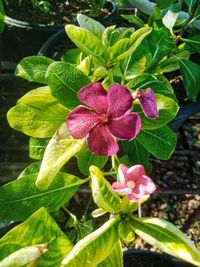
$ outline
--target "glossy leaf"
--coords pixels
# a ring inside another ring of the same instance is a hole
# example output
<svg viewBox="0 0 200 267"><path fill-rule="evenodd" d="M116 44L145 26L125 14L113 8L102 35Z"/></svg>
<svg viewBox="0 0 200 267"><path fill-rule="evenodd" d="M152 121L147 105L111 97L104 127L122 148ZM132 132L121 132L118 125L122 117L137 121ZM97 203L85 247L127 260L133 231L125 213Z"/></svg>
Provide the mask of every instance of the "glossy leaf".
<svg viewBox="0 0 200 267"><path fill-rule="evenodd" d="M175 13L170 10L169 9L163 18L162 21L165 26L165 27L169 29L172 35L174 35L173 32L173 28L179 15L179 13Z"/></svg>
<svg viewBox="0 0 200 267"><path fill-rule="evenodd" d="M89 31L83 28L82 28L72 25L69 24L65 26L65 30L70 39L75 43L78 48L79 48L88 55L92 55L98 58L102 63L104 62L103 57L104 54L106 54L106 49L99 38L97 37Z"/></svg>
<svg viewBox="0 0 200 267"><path fill-rule="evenodd" d="M128 83L126 86L129 88L130 88L135 91L135 90L139 88L140 89L146 90L147 88L151 88L154 92L154 93L163 95L171 98L175 100L175 98L176 98L172 88L168 80L166 82L159 78L160 79L157 79L152 75L148 73L143 73L139 75L138 75L132 79Z"/></svg>
<svg viewBox="0 0 200 267"><path fill-rule="evenodd" d="M55 176L64 165L70 159L78 153L86 141L83 139L80 140L76 139L76 140L72 138L68 131L66 123L64 123L56 132L50 141L45 151L41 166L36 183L37 187L41 189L47 189L54 179Z"/></svg>
<svg viewBox="0 0 200 267"><path fill-rule="evenodd" d="M102 262L95 267L123 267L123 256L122 249L120 241L118 241L116 245L115 246L115 247L107 258Z"/></svg>
<svg viewBox="0 0 200 267"><path fill-rule="evenodd" d="M68 111L65 107L59 104L52 96L50 92L48 87L42 87L30 91L18 100L17 105L10 109L7 114L7 118L9 123L11 127L30 136L41 138L47 138L52 136L56 130L66 119Z"/></svg>
<svg viewBox="0 0 200 267"><path fill-rule="evenodd" d="M194 100L192 101L196 100L200 92L200 65L197 64L189 60L182 59L178 58L180 66L181 73L183 78L183 83L187 93L189 99Z"/></svg>
<svg viewBox="0 0 200 267"><path fill-rule="evenodd" d="M110 184L104 177L102 173L97 167L93 166L90 167L91 182L91 186L93 198L98 207L103 209L109 212L114 213L118 211L120 207L120 198L117 193L114 192Z"/></svg>
<svg viewBox="0 0 200 267"><path fill-rule="evenodd" d="M3 219L19 221L25 219L38 209L44 207L49 211L53 211L58 209L66 203L67 203L77 190L78 188L84 181L75 176L68 174L62 173L58 173L55 180L52 183L47 190L43 191L39 190L35 185L38 173L28 174L1 187L0 188L0 218Z"/></svg>
<svg viewBox="0 0 200 267"><path fill-rule="evenodd" d="M48 244L48 251L42 256L37 264L37 267L47 267L51 266L55 267L59 267L61 266L61 262L65 257L71 250L73 246L70 243L68 238L66 238L66 236L62 235L64 236L59 236L52 241Z"/></svg>
<svg viewBox="0 0 200 267"><path fill-rule="evenodd" d="M73 108L77 106L80 102L77 97L77 93L81 88L90 83L90 81L88 77L81 71L71 64L64 62L55 62L51 64L47 70L46 74L46 78L47 84L48 84L52 94L60 103L69 108Z"/></svg>
<svg viewBox="0 0 200 267"><path fill-rule="evenodd" d="M0 266L3 267L14 267L12 266L18 267L22 267L30 263L36 262L42 255L42 254L46 252L47 248L46 244L41 244L39 245L35 245L23 248L14 252L5 258L0 262Z"/></svg>
<svg viewBox="0 0 200 267"><path fill-rule="evenodd" d="M144 27L140 29L139 29L133 33L130 37L130 41L129 42L130 48L126 51L124 52L115 59L115 61L119 61L131 55L137 48L146 36L150 34L152 30L152 28L150 27Z"/></svg>
<svg viewBox="0 0 200 267"><path fill-rule="evenodd" d="M79 153L77 157L78 166L80 171L85 175L89 175L89 167L92 165L94 165L101 169L103 168L106 163L108 159L108 157L106 156L98 156L90 152L90 150L86 147L79 152Z"/></svg>
<svg viewBox="0 0 200 267"><path fill-rule="evenodd" d="M65 254L67 254L73 247L71 243L67 237L63 234L58 226L52 218L47 212L45 208L41 208L33 214L27 220L20 224L15 227L11 230L4 236L0 240L0 261L6 257L10 254L22 248L33 245L42 244L47 244L49 252L47 253L51 253L51 249L54 251L56 248L49 245L55 241L52 241L59 237L63 239L65 243ZM63 250L63 248L57 248L57 255L60 255L60 250ZM51 264L48 265L51 266Z"/></svg>
<svg viewBox="0 0 200 267"><path fill-rule="evenodd" d="M153 130L141 130L137 137L137 141L142 145L154 156L159 159L165 160L169 159L173 152L176 146L177 137L175 133L172 132L168 126L163 126L163 127Z"/></svg>
<svg viewBox="0 0 200 267"><path fill-rule="evenodd" d="M145 41L145 43L151 52L152 59L151 60L153 64L162 58L170 52L174 46L173 41L171 40L169 31L164 28L162 28L158 30L153 30L150 35L149 35Z"/></svg>
<svg viewBox="0 0 200 267"><path fill-rule="evenodd" d="M34 174L38 174L40 168L41 162L39 161L35 162L34 162L27 166L20 174L17 179L23 178L25 176Z"/></svg>
<svg viewBox="0 0 200 267"><path fill-rule="evenodd" d="M96 36L100 39L101 39L103 34L105 30L105 28L101 23L82 14L78 14L77 16L77 20L81 28L83 28L87 30Z"/></svg>
<svg viewBox="0 0 200 267"><path fill-rule="evenodd" d="M193 36L189 39L182 38L184 39L181 39L190 45L199 53L200 53L200 33L199 35L195 35Z"/></svg>
<svg viewBox="0 0 200 267"><path fill-rule="evenodd" d="M131 222L133 228L136 233L143 239L151 245L156 246L163 251L173 256L178 257L182 260L184 260L193 264L196 266L200 266L200 252L186 235L182 233L179 229L169 222L161 219L155 218L138 218L134 217Z"/></svg>
<svg viewBox="0 0 200 267"><path fill-rule="evenodd" d="M45 74L49 65L54 62L53 60L47 57L41 56L30 56L22 59L17 66L15 72L16 75L21 77L29 81L32 81L40 83L46 84Z"/></svg>
<svg viewBox="0 0 200 267"><path fill-rule="evenodd" d="M179 107L176 102L172 99L163 95L159 94L155 94L156 99L156 103L158 111L159 117L156 119L146 118L143 112L139 112L140 115L142 120L142 129L148 130L155 129L159 128L165 125L173 119L176 115L179 109Z"/></svg>
<svg viewBox="0 0 200 267"><path fill-rule="evenodd" d="M41 160L45 151L47 144L48 146L49 140L50 139L45 139L30 137L29 142L29 157L33 159Z"/></svg>
<svg viewBox="0 0 200 267"><path fill-rule="evenodd" d="M72 250L66 257L62 262L62 266L69 267L85 266L90 267L94 267L108 257L118 243L119 239L118 230L118 221L116 218L112 218L105 223L99 228L95 231L90 234L77 243Z"/></svg>

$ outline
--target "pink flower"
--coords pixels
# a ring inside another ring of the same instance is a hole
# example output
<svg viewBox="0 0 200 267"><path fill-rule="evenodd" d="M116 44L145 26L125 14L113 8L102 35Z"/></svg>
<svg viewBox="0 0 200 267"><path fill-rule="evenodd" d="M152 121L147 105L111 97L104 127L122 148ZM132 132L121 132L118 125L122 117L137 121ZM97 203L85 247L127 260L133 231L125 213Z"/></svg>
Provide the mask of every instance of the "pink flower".
<svg viewBox="0 0 200 267"><path fill-rule="evenodd" d="M140 89L138 90L137 91L137 96L139 100L140 104L140 105L142 109L145 114L146 117L151 118L158 118L158 114L156 102L154 93L152 89L151 88L147 88L145 91Z"/></svg>
<svg viewBox="0 0 200 267"><path fill-rule="evenodd" d="M137 113L131 112L133 98L128 89L118 84L114 84L109 87L108 92L106 92L100 83L93 83L86 86L79 91L78 96L79 100L89 107L79 106L69 113L67 120L68 129L74 139L80 139L87 136L88 144L90 151L98 155L103 155L110 156L117 153L119 148L115 138L121 139L130 140L136 137L141 128L141 121L140 117Z"/></svg>
<svg viewBox="0 0 200 267"><path fill-rule="evenodd" d="M156 187L153 181L146 174L143 166L141 165L136 165L130 168L129 168L122 164L120 164L118 171L118 182L114 182L112 185L113 190L122 195L128 195L128 197L131 201L135 202L139 202L145 195L148 195L152 193L156 190Z"/></svg>

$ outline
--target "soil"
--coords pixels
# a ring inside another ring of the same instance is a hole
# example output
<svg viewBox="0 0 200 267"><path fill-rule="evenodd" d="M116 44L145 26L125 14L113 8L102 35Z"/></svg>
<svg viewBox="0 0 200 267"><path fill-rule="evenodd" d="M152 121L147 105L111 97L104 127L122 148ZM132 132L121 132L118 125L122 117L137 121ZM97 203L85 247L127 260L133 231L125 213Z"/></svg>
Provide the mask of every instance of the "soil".
<svg viewBox="0 0 200 267"><path fill-rule="evenodd" d="M36 24L57 25L75 22L77 12L78 13L83 13L87 15L93 15L91 12L91 5L88 0L75 0L71 1L61 0L53 1L55 0L50 0L51 8L50 12L46 13L37 8L34 9L30 1L22 1L21 5L18 4L18 1L13 1L13 3L8 6L5 3L5 11L8 16L19 20L28 22ZM106 9L101 9L101 15L97 16L105 16L110 12Z"/></svg>

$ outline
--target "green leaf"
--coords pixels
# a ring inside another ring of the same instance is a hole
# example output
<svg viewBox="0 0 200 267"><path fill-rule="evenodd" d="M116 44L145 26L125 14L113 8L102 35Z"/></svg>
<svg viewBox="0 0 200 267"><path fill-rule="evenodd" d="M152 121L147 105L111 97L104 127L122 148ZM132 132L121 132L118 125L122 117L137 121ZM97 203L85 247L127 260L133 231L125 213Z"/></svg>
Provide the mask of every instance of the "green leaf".
<svg viewBox="0 0 200 267"><path fill-rule="evenodd" d="M41 160L45 151L47 144L48 146L49 140L50 139L45 139L30 137L29 142L29 157L33 159Z"/></svg>
<svg viewBox="0 0 200 267"><path fill-rule="evenodd" d="M176 146L177 137L175 133L172 132L168 126L164 126L160 128L153 130L141 130L137 137L137 141L142 145L152 154L157 158L160 159L164 160L168 160L173 152Z"/></svg>
<svg viewBox="0 0 200 267"><path fill-rule="evenodd" d="M125 58L130 56L137 48L146 36L150 34L152 30L152 28L150 27L143 27L143 28L136 30L130 37L129 44L130 48L126 51L119 55L115 60L115 61L119 61Z"/></svg>
<svg viewBox="0 0 200 267"><path fill-rule="evenodd" d="M165 125L173 119L176 115L179 109L179 107L176 102L172 99L163 95L159 94L155 94L156 99L156 103L158 111L159 116L157 119L149 118L145 117L144 113L143 112L139 112L142 120L142 129L147 130L156 129L161 127Z"/></svg>
<svg viewBox="0 0 200 267"><path fill-rule="evenodd" d="M5 24L5 14L3 6L2 1L0 0L0 33L3 32Z"/></svg>
<svg viewBox="0 0 200 267"><path fill-rule="evenodd" d="M88 77L81 71L75 67L71 64L64 62L55 62L51 64L47 70L46 75L46 79L47 83L49 86L52 94L60 103L69 108L73 108L80 104L80 102L77 97L77 93L81 88L90 83L90 81Z"/></svg>
<svg viewBox="0 0 200 267"><path fill-rule="evenodd" d="M30 175L34 174L38 174L40 168L41 162L39 161L35 162L34 162L27 166L20 174L17 179L23 178L23 177L32 174Z"/></svg>
<svg viewBox="0 0 200 267"><path fill-rule="evenodd" d="M120 16L125 19L129 21L129 22L138 26L139 27L143 27L144 25L144 21L140 18L137 16L133 15L129 15L121 14Z"/></svg>
<svg viewBox="0 0 200 267"><path fill-rule="evenodd" d="M152 64L156 63L157 62L171 51L174 46L173 40L170 38L170 34L169 32L166 28L162 28L158 30L153 30L149 36L145 39L145 46L149 47L150 52L151 50L151 55L152 59L151 60Z"/></svg>
<svg viewBox="0 0 200 267"><path fill-rule="evenodd" d="M173 28L179 15L179 13L175 13L170 10L169 9L163 18L162 21L165 26L165 27L169 29L171 34L174 35L173 30Z"/></svg>
<svg viewBox="0 0 200 267"><path fill-rule="evenodd" d="M141 74L140 74L135 77L126 84L127 87L130 88L135 91L136 90L139 88L139 89L143 89L145 90L150 87L154 92L154 93L163 95L171 98L175 100L176 100L176 97L170 84L168 80L165 80L165 81L159 78L160 79L157 79L152 75L148 73L143 73Z"/></svg>
<svg viewBox="0 0 200 267"><path fill-rule="evenodd" d="M113 191L111 186L109 182L105 179L102 173L97 167L93 166L90 167L91 181L91 186L93 198L98 207L112 213L116 213L120 208L120 198L118 194Z"/></svg>
<svg viewBox="0 0 200 267"><path fill-rule="evenodd" d="M96 266L97 267L123 267L123 256L122 249L120 241L118 241L116 245L115 246L115 247L107 258Z"/></svg>
<svg viewBox="0 0 200 267"><path fill-rule="evenodd" d="M47 212L45 208L41 208L32 215L27 220L10 230L5 236L0 239L0 261L6 257L10 254L22 248L29 246L40 244L47 244L48 248L48 253L51 253L51 249L56 250L50 244L58 237L62 238L65 242L65 248L57 248L58 255L61 253L58 251L65 249L65 255L71 250L73 246L67 237L63 234L58 226L52 218ZM47 266L55 266L50 264ZM64 258L62 257L61 261Z"/></svg>
<svg viewBox="0 0 200 267"><path fill-rule="evenodd" d="M119 240L118 229L118 218L112 218L105 223L99 228L95 231L90 234L77 243L72 250L66 257L62 262L62 266L69 267L85 266L90 267L95 267L101 262L108 257L113 250L117 245Z"/></svg>
<svg viewBox="0 0 200 267"><path fill-rule="evenodd" d="M92 55L96 57L103 63L104 63L104 56L107 52L106 49L99 38L97 37L89 31L83 28L78 27L73 25L69 25L69 24L65 26L65 30L69 37L76 45L79 48L88 55Z"/></svg>
<svg viewBox="0 0 200 267"><path fill-rule="evenodd" d="M192 9L196 3L198 1L196 0L185 0L185 2L187 5L189 9L189 12L191 15Z"/></svg>
<svg viewBox="0 0 200 267"><path fill-rule="evenodd" d="M28 174L1 187L0 188L0 218L2 219L19 221L25 219L38 209L44 207L50 212L58 209L66 203L67 203L77 190L79 185L85 182L84 181L75 176L68 174L62 173L58 173L55 179L52 183L47 190L42 191L38 189L35 185L38 173L34 173L32 174Z"/></svg>
<svg viewBox="0 0 200 267"><path fill-rule="evenodd" d="M42 56L30 56L22 59L17 66L15 72L16 75L21 77L29 81L32 81L40 83L46 84L45 74L49 65L54 62L52 59Z"/></svg>
<svg viewBox="0 0 200 267"><path fill-rule="evenodd" d="M0 262L0 266L3 267L14 267L12 266L18 267L22 267L28 264L29 263L36 262L41 257L44 252L46 252L47 248L46 244L41 244L39 245L35 245L23 248L14 252Z"/></svg>
<svg viewBox="0 0 200 267"><path fill-rule="evenodd" d="M56 130L66 119L68 111L65 107L59 104L52 96L50 92L48 87L41 87L36 89L32 90L19 99L16 106L15 106L8 111L7 116L8 121L11 127L30 136L41 138L47 138L52 136Z"/></svg>
<svg viewBox="0 0 200 267"><path fill-rule="evenodd" d="M150 244L157 247L166 253L191 263L196 266L200 266L200 252L186 235L182 233L179 229L169 222L161 219L155 218L138 218L134 217L131 222L134 230L140 237Z"/></svg>
<svg viewBox="0 0 200 267"><path fill-rule="evenodd" d="M56 132L50 141L45 151L41 166L36 183L37 187L41 189L47 189L54 179L55 176L64 165L70 159L78 153L82 147L84 145L85 141L84 139L78 140L73 139L69 133L67 127L66 123L64 123Z"/></svg>
<svg viewBox="0 0 200 267"><path fill-rule="evenodd" d="M187 93L188 98L191 100L195 101L197 98L200 92L200 65L197 64L189 60L178 58L180 66L181 73L183 78L183 83Z"/></svg>
<svg viewBox="0 0 200 267"><path fill-rule="evenodd" d="M120 60L124 58L121 58L121 55L127 51L130 47L130 42L129 38L125 38L123 39L122 39L118 41L111 47L110 47L108 51L109 51L109 56L110 54L111 61L115 61L116 60L117 62L119 57L120 59Z"/></svg>
<svg viewBox="0 0 200 267"><path fill-rule="evenodd" d="M77 157L78 166L80 171L85 175L89 175L89 167L92 165L94 165L101 169L103 168L106 163L108 159L108 157L106 156L98 156L94 154L92 154L88 148L89 147L84 147L79 153Z"/></svg>
<svg viewBox="0 0 200 267"><path fill-rule="evenodd" d="M170 6L175 2L177 1L175 0L164 0L166 1L161 0L157 0L155 1L157 5L160 9L162 9L166 8Z"/></svg>
<svg viewBox="0 0 200 267"><path fill-rule="evenodd" d="M72 246L67 238L63 235L56 238L51 242L48 245L48 251L42 256L37 264L37 267L47 267L51 266L56 267L60 267L61 265L61 261L65 258L66 254L68 254L72 248Z"/></svg>
<svg viewBox="0 0 200 267"><path fill-rule="evenodd" d="M200 53L200 34L196 35L195 35L189 39L182 38L183 41L189 44L199 53Z"/></svg>
<svg viewBox="0 0 200 267"><path fill-rule="evenodd" d="M77 14L77 20L81 28L84 28L96 36L100 39L101 39L103 34L105 30L105 27L99 22L86 16L82 14Z"/></svg>
<svg viewBox="0 0 200 267"><path fill-rule="evenodd" d="M144 166L146 170L150 172L152 168L152 167L149 161L150 154L149 153L143 146L143 145L139 143L135 138L134 140L130 141L125 141L121 142L121 146L122 148L123 154L128 155L128 157L130 164L129 168L130 167L137 164L140 164Z"/></svg>

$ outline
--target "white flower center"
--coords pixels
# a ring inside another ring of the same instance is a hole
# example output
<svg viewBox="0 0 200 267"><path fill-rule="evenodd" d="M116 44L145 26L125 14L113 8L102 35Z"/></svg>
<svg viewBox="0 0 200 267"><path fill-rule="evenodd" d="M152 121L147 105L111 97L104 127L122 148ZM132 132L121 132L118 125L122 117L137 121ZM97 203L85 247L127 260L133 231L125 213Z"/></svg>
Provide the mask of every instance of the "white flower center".
<svg viewBox="0 0 200 267"><path fill-rule="evenodd" d="M133 181L128 181L127 184L128 187L132 189L135 187L135 182Z"/></svg>

